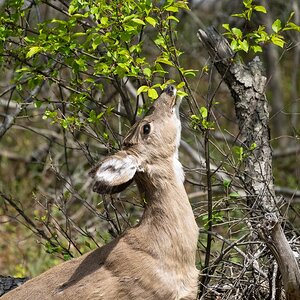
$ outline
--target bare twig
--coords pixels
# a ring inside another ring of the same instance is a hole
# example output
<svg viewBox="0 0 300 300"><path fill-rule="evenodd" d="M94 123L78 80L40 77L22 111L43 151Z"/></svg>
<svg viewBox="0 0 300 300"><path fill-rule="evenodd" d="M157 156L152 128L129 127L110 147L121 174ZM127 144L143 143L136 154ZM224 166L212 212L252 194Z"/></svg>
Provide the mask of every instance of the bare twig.
<svg viewBox="0 0 300 300"><path fill-rule="evenodd" d="M4 193L5 192L0 191L0 197L18 212L19 215L25 220L26 224L31 231L36 235L39 236L46 241L53 247L56 248L57 244L53 242L52 237L47 235L44 231L36 226L36 225L25 212L22 208L21 209L13 199L9 196ZM65 253L67 253L72 257L73 257L72 253L66 248L62 245L60 245Z"/></svg>

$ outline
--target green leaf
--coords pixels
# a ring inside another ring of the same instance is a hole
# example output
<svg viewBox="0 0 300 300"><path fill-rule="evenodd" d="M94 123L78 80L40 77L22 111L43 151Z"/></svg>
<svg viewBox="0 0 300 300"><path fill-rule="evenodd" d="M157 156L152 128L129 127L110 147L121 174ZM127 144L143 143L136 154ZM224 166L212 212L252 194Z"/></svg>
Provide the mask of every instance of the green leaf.
<svg viewBox="0 0 300 300"><path fill-rule="evenodd" d="M252 143L250 146L249 150L252 151L256 149L257 148L257 144L256 143Z"/></svg>
<svg viewBox="0 0 300 300"><path fill-rule="evenodd" d="M138 18L133 18L130 20L136 23L141 25L145 25L144 21Z"/></svg>
<svg viewBox="0 0 300 300"><path fill-rule="evenodd" d="M145 75L149 77L151 77L152 73L151 69L149 68L144 68L143 73Z"/></svg>
<svg viewBox="0 0 300 300"><path fill-rule="evenodd" d="M232 33L239 39L241 39L243 34L242 35L242 31L238 28L234 28L236 27L232 28Z"/></svg>
<svg viewBox="0 0 300 300"><path fill-rule="evenodd" d="M61 126L65 129L67 129L69 124L68 120L64 119L61 121Z"/></svg>
<svg viewBox="0 0 300 300"><path fill-rule="evenodd" d="M172 66L173 66L173 63L167 59L161 57L159 58L155 61L161 63L166 64Z"/></svg>
<svg viewBox="0 0 300 300"><path fill-rule="evenodd" d="M244 151L243 147L234 147L234 151L238 156L239 161L242 161L244 157Z"/></svg>
<svg viewBox="0 0 300 300"><path fill-rule="evenodd" d="M26 58L30 58L36 54L42 51L43 49L43 48L38 46L34 46L30 48L26 55Z"/></svg>
<svg viewBox="0 0 300 300"><path fill-rule="evenodd" d="M252 5L253 0L244 0L243 3L246 8L251 8L251 3Z"/></svg>
<svg viewBox="0 0 300 300"><path fill-rule="evenodd" d="M31 71L32 70L28 67L23 67L21 68L16 70L15 72L18 73L26 73Z"/></svg>
<svg viewBox="0 0 300 300"><path fill-rule="evenodd" d="M192 114L194 115L191 115L191 119L198 122L200 121L200 118L196 115Z"/></svg>
<svg viewBox="0 0 300 300"><path fill-rule="evenodd" d="M177 91L177 95L180 97L185 97L189 95L185 92L183 91Z"/></svg>
<svg viewBox="0 0 300 300"><path fill-rule="evenodd" d="M239 13L241 14L232 14L231 16L233 17L246 18L244 13Z"/></svg>
<svg viewBox="0 0 300 300"><path fill-rule="evenodd" d="M175 87L178 89L179 89L185 86L185 82L181 82Z"/></svg>
<svg viewBox="0 0 300 300"><path fill-rule="evenodd" d="M106 139L106 142L109 138L109 136L105 131L102 135L105 141Z"/></svg>
<svg viewBox="0 0 300 300"><path fill-rule="evenodd" d="M237 51L238 49L238 42L236 40L232 40L230 45L233 51Z"/></svg>
<svg viewBox="0 0 300 300"><path fill-rule="evenodd" d="M262 52L262 47L258 45L253 45L255 46L251 46L251 49L255 52L253 53Z"/></svg>
<svg viewBox="0 0 300 300"><path fill-rule="evenodd" d="M239 41L240 48L247 53L249 49L249 45L247 41L248 40L242 40L244 41Z"/></svg>
<svg viewBox="0 0 300 300"><path fill-rule="evenodd" d="M108 23L108 17L104 16L105 17L101 17L100 22L102 25L107 25Z"/></svg>
<svg viewBox="0 0 300 300"><path fill-rule="evenodd" d="M228 179L224 179L223 182L223 186L224 188L228 188L230 186L231 182L232 181Z"/></svg>
<svg viewBox="0 0 300 300"><path fill-rule="evenodd" d="M154 43L158 46L162 46L160 47L166 48L166 44L164 39L161 35L157 37L154 41Z"/></svg>
<svg viewBox="0 0 300 300"><path fill-rule="evenodd" d="M246 18L249 22L251 19L253 9L251 8L249 8L249 9L245 11L246 17Z"/></svg>
<svg viewBox="0 0 300 300"><path fill-rule="evenodd" d="M137 95L142 94L140 93L145 92L149 90L149 87L144 85L140 87L137 91Z"/></svg>
<svg viewBox="0 0 300 300"><path fill-rule="evenodd" d="M168 20L172 20L178 23L179 23L179 19L173 16L170 16L166 19Z"/></svg>
<svg viewBox="0 0 300 300"><path fill-rule="evenodd" d="M177 0L176 5L178 8L182 8L187 10L191 10L190 9L187 3L189 2L187 1L178 1Z"/></svg>
<svg viewBox="0 0 300 300"><path fill-rule="evenodd" d="M79 8L75 6L71 4L70 3L68 11L69 15L70 15L74 14L77 10Z"/></svg>
<svg viewBox="0 0 300 300"><path fill-rule="evenodd" d="M166 8L166 11L173 12L178 12L178 8L174 6L170 6Z"/></svg>
<svg viewBox="0 0 300 300"><path fill-rule="evenodd" d="M266 13L267 13L266 8L264 6L258 5L259 6L254 6L254 10L259 12Z"/></svg>
<svg viewBox="0 0 300 300"><path fill-rule="evenodd" d="M280 20L278 18L277 21L276 19L272 25L272 30L276 33L277 33L282 29L282 25Z"/></svg>
<svg viewBox="0 0 300 300"><path fill-rule="evenodd" d="M97 36L96 36L92 43L92 47L94 51L102 42L103 42L102 37L103 36L99 35Z"/></svg>
<svg viewBox="0 0 300 300"><path fill-rule="evenodd" d="M40 108L43 103L42 101L38 100L37 99L34 103L35 108Z"/></svg>
<svg viewBox="0 0 300 300"><path fill-rule="evenodd" d="M194 77L196 76L196 72L198 72L198 70L191 69L187 69L187 70L182 71L182 74L187 77Z"/></svg>
<svg viewBox="0 0 300 300"><path fill-rule="evenodd" d="M193 129L197 129L199 125L201 122L200 118L196 115L191 115L191 125Z"/></svg>
<svg viewBox="0 0 300 300"><path fill-rule="evenodd" d="M273 44L278 46L282 48L284 47L285 42L281 36L277 35L272 35L271 38L271 40Z"/></svg>
<svg viewBox="0 0 300 300"><path fill-rule="evenodd" d="M94 110L91 110L89 113L89 118L87 118L88 122L92 123L95 122L96 118L96 114Z"/></svg>
<svg viewBox="0 0 300 300"><path fill-rule="evenodd" d="M101 120L105 112L102 112L97 115L96 114L94 110L91 110L89 114L89 117L87 119L88 122L93 123L94 123Z"/></svg>
<svg viewBox="0 0 300 300"><path fill-rule="evenodd" d="M206 107L201 107L200 110L201 115L203 119L206 119L208 115L208 112Z"/></svg>
<svg viewBox="0 0 300 300"><path fill-rule="evenodd" d="M162 91L167 85L164 87L162 87L162 84L158 83L156 84L155 84L151 87L154 88L160 88Z"/></svg>
<svg viewBox="0 0 300 300"><path fill-rule="evenodd" d="M230 25L226 23L227 24L222 24L222 27L228 31L231 31L230 26Z"/></svg>
<svg viewBox="0 0 300 300"><path fill-rule="evenodd" d="M154 88L149 88L148 92L148 96L152 99L157 99L158 98L158 94Z"/></svg>
<svg viewBox="0 0 300 300"><path fill-rule="evenodd" d="M239 198L240 196L237 192L233 192L229 194L229 197L232 198Z"/></svg>
<svg viewBox="0 0 300 300"><path fill-rule="evenodd" d="M288 22L286 26L283 30L285 31L286 30L295 30L299 32L300 32L300 26L299 26L292 22Z"/></svg>
<svg viewBox="0 0 300 300"><path fill-rule="evenodd" d="M154 18L148 16L148 17L145 18L146 22L147 22L154 27L156 26L157 22Z"/></svg>

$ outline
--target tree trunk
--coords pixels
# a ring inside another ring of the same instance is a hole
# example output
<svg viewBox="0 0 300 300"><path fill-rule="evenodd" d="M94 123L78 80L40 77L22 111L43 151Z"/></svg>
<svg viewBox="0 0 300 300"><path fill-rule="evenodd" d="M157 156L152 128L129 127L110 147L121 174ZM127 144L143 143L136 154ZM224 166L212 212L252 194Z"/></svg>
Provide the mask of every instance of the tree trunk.
<svg viewBox="0 0 300 300"><path fill-rule="evenodd" d="M16 278L8 276L1 276L0 274L0 297L11 290L19 286L28 280L30 278Z"/></svg>
<svg viewBox="0 0 300 300"><path fill-rule="evenodd" d="M235 55L224 37L219 34L214 28L209 28L204 31L199 29L199 37L210 56L215 66L229 88L233 97L236 114L245 153L248 153L244 159L244 172L242 175L244 188L247 196L247 203L252 213L252 217L250 221L254 229L256 229L260 237L266 244L277 261L281 274L287 300L297 300L300 296L300 271L295 256L283 231L280 222L278 206L278 200L275 194L273 182L272 165L272 153L269 138L269 121L268 104L264 93L265 89L266 78L262 74L262 67L258 57L246 66L234 59Z"/></svg>

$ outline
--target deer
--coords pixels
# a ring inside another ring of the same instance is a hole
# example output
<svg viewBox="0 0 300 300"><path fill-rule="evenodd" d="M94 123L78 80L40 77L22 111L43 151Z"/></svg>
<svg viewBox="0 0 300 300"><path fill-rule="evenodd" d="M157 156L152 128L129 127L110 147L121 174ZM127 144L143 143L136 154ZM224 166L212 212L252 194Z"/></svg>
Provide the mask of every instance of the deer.
<svg viewBox="0 0 300 300"><path fill-rule="evenodd" d="M116 300L194 300L197 296L198 274L196 266L196 255L198 235L198 227L184 185L184 175L183 168L178 159L178 152L181 136L181 125L179 113L180 98L176 96L177 91L174 86L168 85L151 107L145 117L133 125L124 139L120 150L94 166L90 173L94 181L92 190L100 194L108 194L119 193L135 181L145 205L140 222L135 226L130 228L111 242L79 257L58 265L25 283L21 286L4 295L0 300L51 299L93 299Z"/></svg>

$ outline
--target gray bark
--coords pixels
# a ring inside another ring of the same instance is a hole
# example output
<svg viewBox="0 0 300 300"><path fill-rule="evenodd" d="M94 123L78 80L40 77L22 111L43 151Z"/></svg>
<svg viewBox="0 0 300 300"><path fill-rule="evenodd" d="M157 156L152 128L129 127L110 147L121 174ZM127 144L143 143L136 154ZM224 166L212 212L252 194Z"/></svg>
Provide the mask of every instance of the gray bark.
<svg viewBox="0 0 300 300"><path fill-rule="evenodd" d="M28 278L16 278L8 276L1 276L0 274L0 297L4 294L17 287L24 283L24 282L28 280Z"/></svg>
<svg viewBox="0 0 300 300"><path fill-rule="evenodd" d="M237 118L243 147L249 153L244 159L244 171L242 177L244 188L246 192L247 202L254 218L249 219L254 229L256 229L260 237L266 244L277 261L282 276L282 280L286 295L286 299L291 300L299 299L300 291L300 272L296 259L287 239L281 227L278 206L278 199L276 198L273 181L272 166L272 155L269 138L269 121L268 104L264 93L266 80L265 76L262 75L262 69L260 61L256 57L247 67L234 59L235 54L232 51L227 41L213 28L209 28L204 31L199 29L199 37L205 47L208 51L215 66L230 90L233 98Z"/></svg>

